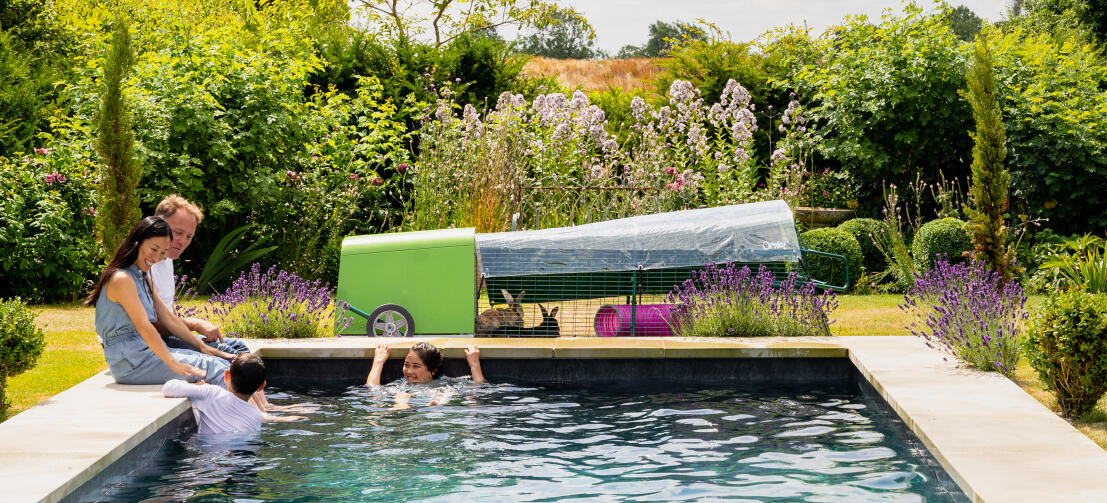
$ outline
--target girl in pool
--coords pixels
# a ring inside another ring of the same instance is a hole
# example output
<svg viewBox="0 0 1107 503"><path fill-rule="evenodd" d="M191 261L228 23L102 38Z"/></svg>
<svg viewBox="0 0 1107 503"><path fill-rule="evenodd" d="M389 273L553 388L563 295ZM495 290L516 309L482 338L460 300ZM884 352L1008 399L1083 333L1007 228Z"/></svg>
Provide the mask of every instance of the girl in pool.
<svg viewBox="0 0 1107 503"><path fill-rule="evenodd" d="M404 379L409 383L427 383L436 378L441 365L442 357L439 349L427 342L421 342L412 346L404 359L403 370ZM389 357L389 346L380 343L376 349L372 366L366 381L366 386L380 386L382 368ZM469 345L465 351L466 359L469 364L472 382L477 383L485 383L480 363L480 349L474 345Z"/></svg>

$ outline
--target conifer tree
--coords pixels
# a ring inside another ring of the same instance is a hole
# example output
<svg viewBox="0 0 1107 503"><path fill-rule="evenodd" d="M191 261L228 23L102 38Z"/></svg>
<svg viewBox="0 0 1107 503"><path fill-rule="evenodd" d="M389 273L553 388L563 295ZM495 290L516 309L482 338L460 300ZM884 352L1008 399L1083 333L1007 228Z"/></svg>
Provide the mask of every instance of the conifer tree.
<svg viewBox="0 0 1107 503"><path fill-rule="evenodd" d="M985 262L1006 280L1011 278L1015 266L1014 258L1007 245L1007 230L1004 218L1008 205L1010 175L1005 165L1006 139L993 71L993 61L988 45L988 32L982 32L976 39L972 57L967 67L966 77L968 90L960 92L971 104L976 125L975 133L971 135L974 141L969 207L965 210L970 220L968 224L974 248L973 257Z"/></svg>
<svg viewBox="0 0 1107 503"><path fill-rule="evenodd" d="M104 87L98 119L96 149L100 157L96 222L97 236L107 256L113 254L130 229L140 218L139 198L135 190L142 176L142 167L134 157L134 134L131 128L131 120L123 91L124 81L134 62L131 37L127 20L121 17L114 22L113 36L104 67Z"/></svg>

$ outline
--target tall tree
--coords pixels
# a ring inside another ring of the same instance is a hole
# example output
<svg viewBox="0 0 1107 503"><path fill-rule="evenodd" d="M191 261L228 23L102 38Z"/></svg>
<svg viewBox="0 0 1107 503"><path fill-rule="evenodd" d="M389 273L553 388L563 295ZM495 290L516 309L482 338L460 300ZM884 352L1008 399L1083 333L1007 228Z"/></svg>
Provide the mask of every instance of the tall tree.
<svg viewBox="0 0 1107 503"><path fill-rule="evenodd" d="M441 47L464 35L478 33L503 26L515 26L521 29L531 27L542 29L558 22L557 14L573 17L583 23L590 38L594 36L594 31L584 18L572 8L557 6L557 0L546 1L540 0L361 0L364 12L373 28L394 39L411 43L429 30L435 47Z"/></svg>
<svg viewBox="0 0 1107 503"><path fill-rule="evenodd" d="M968 42L973 41L982 26L982 19L967 7L963 5L947 10L944 14L947 21L952 31L962 40Z"/></svg>
<svg viewBox="0 0 1107 503"><path fill-rule="evenodd" d="M134 62L134 56L128 20L120 16L114 23L112 40L104 67L104 88L98 118L96 148L100 158L98 190L98 208L96 220L97 237L109 257L118 247L130 229L140 218L139 198L135 190L141 178L143 168L134 157L134 134L131 127L131 120L123 91L124 81Z"/></svg>
<svg viewBox="0 0 1107 503"><path fill-rule="evenodd" d="M977 39L966 73L968 91L961 91L962 96L970 102L976 124L975 134L970 134L974 141L969 205L965 210L970 220L968 224L974 245L973 256L977 259L985 262L1006 280L1011 278L1015 266L1013 254L1008 249L1004 215L1007 210L1010 175L1005 165L1006 141L1004 126L999 105L993 70L993 61L986 35Z"/></svg>
<svg viewBox="0 0 1107 503"><path fill-rule="evenodd" d="M617 57L621 58L642 57L658 57L663 56L675 46L689 40L704 41L708 39L706 31L695 23L686 23L678 20L670 23L659 20L649 26L649 37L645 45L640 46L627 45L620 49Z"/></svg>
<svg viewBox="0 0 1107 503"><path fill-rule="evenodd" d="M529 34L518 39L516 49L521 53L557 59L588 59L598 56L599 52L594 47L594 38L588 23L578 16L573 16L562 12L552 14L553 22L544 29L536 30Z"/></svg>

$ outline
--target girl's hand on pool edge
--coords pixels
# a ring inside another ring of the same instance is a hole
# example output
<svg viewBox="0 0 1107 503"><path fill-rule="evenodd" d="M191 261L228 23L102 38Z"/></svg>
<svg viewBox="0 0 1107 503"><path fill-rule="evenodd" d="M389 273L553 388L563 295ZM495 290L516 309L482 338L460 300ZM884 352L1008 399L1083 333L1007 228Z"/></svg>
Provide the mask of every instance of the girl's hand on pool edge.
<svg viewBox="0 0 1107 503"><path fill-rule="evenodd" d="M479 363L480 355L480 350L478 346L474 345L469 345L465 350L466 359L470 364Z"/></svg>
<svg viewBox="0 0 1107 503"><path fill-rule="evenodd" d="M375 351L374 356L373 365L382 364L388 360L389 356L389 352L390 346L383 344L378 344Z"/></svg>

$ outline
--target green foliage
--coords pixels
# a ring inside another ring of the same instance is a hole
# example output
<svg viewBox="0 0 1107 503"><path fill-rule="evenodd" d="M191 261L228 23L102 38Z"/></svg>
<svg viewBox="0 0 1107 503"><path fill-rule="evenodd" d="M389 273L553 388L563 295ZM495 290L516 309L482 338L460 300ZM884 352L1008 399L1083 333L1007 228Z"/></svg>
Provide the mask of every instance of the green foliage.
<svg viewBox="0 0 1107 503"><path fill-rule="evenodd" d="M0 297L20 296L31 302L73 301L82 295L82 288L95 274L100 253L94 230L95 198L95 166L90 158L92 154L85 145L72 140L87 137L87 131L74 131L72 124L56 123L53 134L42 133L40 137L48 147L37 149L32 155L20 160L0 159L0 250Z"/></svg>
<svg viewBox="0 0 1107 503"><path fill-rule="evenodd" d="M1062 415L1071 418L1078 417L1091 410L1107 390L1107 295L1072 291L1047 297L1045 303L1033 313L1028 328L1024 347L1025 355L1044 383L1055 393Z"/></svg>
<svg viewBox="0 0 1107 503"><path fill-rule="evenodd" d="M251 263L275 250L278 246L261 247L261 241L254 241L241 250L237 248L245 233L251 229L252 225L247 225L235 229L228 233L219 241L206 261L200 275L195 282L195 288L202 293L215 288L214 284L229 276L235 271L243 269L245 265Z"/></svg>
<svg viewBox="0 0 1107 503"><path fill-rule="evenodd" d="M1036 33L1053 36L1057 42L1077 38L1085 42L1096 43L1103 47L1107 44L1107 11L1100 0L1026 0L1018 3L1012 14L1009 24L1014 28L1021 28Z"/></svg>
<svg viewBox="0 0 1107 503"><path fill-rule="evenodd" d="M686 23L678 20L670 23L659 20L649 26L649 36L647 42L642 46L627 45L621 48L616 58L653 58L665 56L670 56L669 52L676 46L693 41L706 41L708 37L705 30L693 23Z"/></svg>
<svg viewBox="0 0 1107 503"><path fill-rule="evenodd" d="M67 51L71 43L63 32L50 24L45 0L13 0L0 2L0 157L13 157L32 151L37 133L50 131L49 119L63 107L64 97L61 87L54 84L68 79L70 63Z"/></svg>
<svg viewBox="0 0 1107 503"><path fill-rule="evenodd" d="M591 28L583 18L560 12L553 14L552 23L543 29L533 31L519 38L516 42L516 49L521 53L557 59L590 59L600 55L600 51L594 47L594 36Z"/></svg>
<svg viewBox="0 0 1107 503"><path fill-rule="evenodd" d="M37 315L28 310L22 299L17 297L13 299L0 299L0 417L4 417L9 405L5 391L7 378L18 375L32 369L45 349L46 344L44 330L35 326L34 321Z"/></svg>
<svg viewBox="0 0 1107 503"><path fill-rule="evenodd" d="M944 218L924 223L913 238L911 249L915 264L915 268L919 271L928 271L933 267L936 261L943 258L953 265L966 261L965 252L972 251L972 243L970 235L965 228L965 222L956 218Z"/></svg>
<svg viewBox="0 0 1107 503"><path fill-rule="evenodd" d="M859 244L863 259L862 264L866 271L874 273L885 271L888 262L875 243L875 239L889 231L886 224L881 221L869 218L855 218L838 225L837 229L847 232L855 238Z"/></svg>
<svg viewBox="0 0 1107 503"><path fill-rule="evenodd" d="M783 51L787 73L779 83L811 102L811 112L821 139L816 145L816 151L827 160L847 167L866 192L860 196L874 201L881 180L902 184L921 172L925 180L936 180L939 170L954 178L965 177L964 160L970 148L967 134L971 119L969 107L955 92L964 86L962 44L941 16L926 16L916 4L906 4L903 18L887 14L876 24L863 17L850 17L844 25L828 31L815 42L815 55L796 42L785 44L795 50Z"/></svg>
<svg viewBox="0 0 1107 503"><path fill-rule="evenodd" d="M104 68L104 89L98 116L96 147L100 160L97 190L99 197L96 225L97 235L105 254L110 257L119 247L131 228L142 217L136 188L143 174L142 166L134 156L134 134L132 130L130 112L124 95L123 84L134 63L134 58L129 23L124 17L116 18L113 28L113 37Z"/></svg>
<svg viewBox="0 0 1107 503"><path fill-rule="evenodd" d="M1102 238L1090 235L1085 235L1077 238L1064 241L1061 245L1048 246L1039 266L1039 272L1055 279L1050 282L1050 286L1074 288L1095 293L1107 293L1107 242Z"/></svg>
<svg viewBox="0 0 1107 503"><path fill-rule="evenodd" d="M333 92L316 94L299 116L303 130L310 140L289 161L289 169L272 177L276 190L270 193L269 204L256 206L252 209L251 218L259 224L256 235L272 236L281 246L269 257L290 271L306 279L336 283L341 241L346 235L375 233L399 224L403 212L391 208L401 207L407 186L408 152L406 147L412 136L400 118L414 115L409 102L400 107L382 98L383 89L375 78L363 78L354 98Z"/></svg>
<svg viewBox="0 0 1107 503"><path fill-rule="evenodd" d="M1008 192L1010 176L1004 163L1006 152L1006 139L993 73L993 61L988 45L988 36L979 38L974 45L973 57L966 72L969 91L961 93L971 103L976 124L976 133L972 135L974 142L969 206L964 209L969 219L969 228L973 245L973 256L998 273L1005 281L1011 279L1015 265L1015 256L1008 249L1007 240L1008 234L1004 219L1008 206Z"/></svg>
<svg viewBox="0 0 1107 503"><path fill-rule="evenodd" d="M947 8L943 14L953 33L955 33L959 39L965 42L972 42L980 31L982 27L982 19L966 6L962 5L952 8Z"/></svg>
<svg viewBox="0 0 1107 503"><path fill-rule="evenodd" d="M590 93L588 97L590 102L603 110L608 126L608 130L620 140L625 140L628 136L631 128L636 122L633 115L631 105L635 97L644 100L649 97L648 93L640 89L634 89L627 91L619 87L609 86L606 90Z"/></svg>
<svg viewBox="0 0 1107 503"><path fill-rule="evenodd" d="M820 228L807 231L800 235L800 245L805 248L845 256L849 266L849 288L855 284L860 273L863 261L862 251L857 239L850 233L838 228ZM835 285L846 284L845 271L841 266L839 261L827 257L813 256L804 257L808 274L813 278Z"/></svg>
<svg viewBox="0 0 1107 503"><path fill-rule="evenodd" d="M1061 234L1081 233L1091 229L1107 228L1107 207L1089 202L1098 201L1107 189L1107 102L1107 63L1094 47L1070 38L1060 43L1049 35L1014 30L995 38L992 46L999 98L999 107L1003 112L1008 143L1007 161L1011 176L1012 212L1025 213L1032 217L1048 218L1052 228Z"/></svg>
<svg viewBox="0 0 1107 503"><path fill-rule="evenodd" d="M437 56L436 69L431 75L439 78L446 77L442 82L426 82L440 87L446 82L464 84L453 89L458 93L455 99L459 104L470 104L479 109L493 106L500 94L513 88L528 57L513 54L509 45L500 40L470 35L466 35L457 38Z"/></svg>

